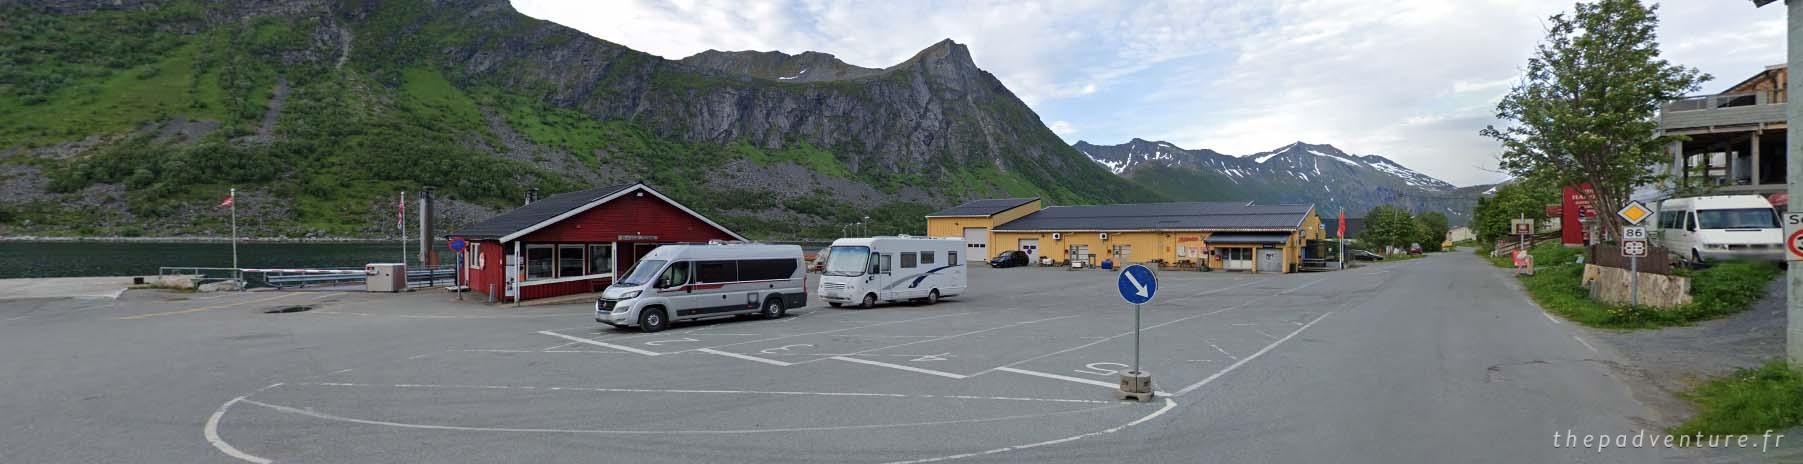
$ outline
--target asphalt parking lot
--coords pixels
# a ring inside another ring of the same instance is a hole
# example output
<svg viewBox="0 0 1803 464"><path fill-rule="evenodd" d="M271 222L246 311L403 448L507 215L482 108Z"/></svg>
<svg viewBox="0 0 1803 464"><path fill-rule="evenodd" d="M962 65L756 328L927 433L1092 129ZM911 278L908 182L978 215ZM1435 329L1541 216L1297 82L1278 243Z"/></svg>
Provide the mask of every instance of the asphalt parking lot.
<svg viewBox="0 0 1803 464"><path fill-rule="evenodd" d="M543 440L555 448L585 448L606 444L613 456L635 462L697 462L761 457L772 462L899 462L1013 451L1040 444L1114 433L1154 420L1180 406L1184 397L1299 332L1334 308L1334 297L1306 293L1323 276L1165 273L1160 297L1144 308L1143 362L1164 397L1146 405L1112 398L1117 375L1132 363L1132 307L1120 301L1112 272L1046 269L973 269L968 295L933 305L890 305L867 310L830 308L816 300L780 320L724 319L679 325L653 335L583 322L582 316L554 320L476 345L461 345L366 371L356 370L257 389L224 409L217 427L222 442L249 456L295 461L344 462L393 444L393 432L411 436L407 450L431 462L484 456L485 441L470 438ZM345 428L362 431L306 438L294 429Z"/></svg>
<svg viewBox="0 0 1803 464"><path fill-rule="evenodd" d="M0 367L18 373L76 358L80 367L43 382L11 375L16 417L5 425L20 444L5 461L304 462L938 462L1101 461L1135 451L1175 461L1206 457L1180 429L1242 436L1258 411L1275 403L1271 419L1309 423L1280 405L1313 399L1250 394L1245 391L1312 387L1331 378L1306 367L1273 367L1270 352L1292 365L1299 348L1328 349L1316 326L1387 311L1372 301L1424 260L1319 274L1262 275L1165 271L1157 298L1143 308L1143 363L1161 394L1149 403L1114 400L1116 376L1132 363L1132 307L1120 300L1112 271L972 268L968 294L933 305L892 305L863 310L830 308L816 300L778 320L730 319L685 323L654 335L592 323L592 307L578 304L516 308L455 301L440 292L389 295L325 292L278 292L199 296L133 291L113 302L13 301L0 328L9 346L30 347ZM1308 460L1334 451L1310 447L1292 458ZM57 377L82 377L76 386L52 387ZM264 310L305 305L305 312L266 314ZM77 325L86 341L70 340L64 330ZM1334 382L1370 382L1343 376Z"/></svg>

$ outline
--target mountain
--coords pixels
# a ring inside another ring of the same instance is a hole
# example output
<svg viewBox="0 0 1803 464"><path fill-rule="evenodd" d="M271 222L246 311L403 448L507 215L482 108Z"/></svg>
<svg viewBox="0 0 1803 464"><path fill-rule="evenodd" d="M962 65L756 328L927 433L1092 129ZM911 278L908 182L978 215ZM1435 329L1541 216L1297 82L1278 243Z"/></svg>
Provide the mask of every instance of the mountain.
<svg viewBox="0 0 1803 464"><path fill-rule="evenodd" d="M396 193L436 186L446 230L516 206L529 187L552 193L639 179L749 236L764 238L836 237L841 225L870 217L877 232L921 232L924 213L974 197L1039 196L1060 204L1160 200L1162 196L1108 173L1059 139L994 76L978 67L965 46L949 40L930 45L908 60L880 70L850 66L824 53L705 52L680 60L666 60L516 12L506 0L404 0L375 2L328 0L0 0L0 162L0 235L223 235L228 228L226 212L214 207L229 188L237 188L240 226L253 236L383 237L392 234Z"/></svg>
<svg viewBox="0 0 1803 464"><path fill-rule="evenodd" d="M1402 206L1416 212L1440 211L1457 225L1466 222L1477 195L1378 155L1351 155L1331 145L1297 142L1269 151L1236 157L1207 149L1188 150L1167 142L1136 139L1117 145L1097 145L1081 140L1072 146L1098 164L1153 191L1172 198L1191 200L1240 200L1316 204L1323 215L1337 214L1342 209L1352 216L1361 216L1372 207L1386 204Z"/></svg>

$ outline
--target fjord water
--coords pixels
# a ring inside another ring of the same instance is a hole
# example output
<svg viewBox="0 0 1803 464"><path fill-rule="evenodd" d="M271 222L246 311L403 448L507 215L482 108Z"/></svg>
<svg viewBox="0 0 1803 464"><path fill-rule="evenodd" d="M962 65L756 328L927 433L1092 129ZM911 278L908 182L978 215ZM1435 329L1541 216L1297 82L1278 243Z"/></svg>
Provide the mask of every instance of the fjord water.
<svg viewBox="0 0 1803 464"><path fill-rule="evenodd" d="M8 242L0 242L0 278L156 275L160 266L231 267L231 244L227 242ZM238 244L240 266L246 268L329 267L356 267L375 262L398 262L403 254L399 242L367 243L242 243ZM409 262L416 263L417 244L408 243ZM449 254L441 249L441 257Z"/></svg>

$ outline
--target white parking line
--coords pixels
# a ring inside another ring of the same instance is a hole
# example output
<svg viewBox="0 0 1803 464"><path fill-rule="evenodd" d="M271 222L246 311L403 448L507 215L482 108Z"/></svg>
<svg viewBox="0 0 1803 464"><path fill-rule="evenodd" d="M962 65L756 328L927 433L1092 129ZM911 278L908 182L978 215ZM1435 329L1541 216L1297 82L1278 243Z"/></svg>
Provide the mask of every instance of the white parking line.
<svg viewBox="0 0 1803 464"><path fill-rule="evenodd" d="M695 351L746 360L779 366L792 366L792 363L780 361L748 355L717 350L709 348L702 348Z"/></svg>
<svg viewBox="0 0 1803 464"><path fill-rule="evenodd" d="M650 356L658 356L664 353L654 352L637 348L606 343L584 338L571 336L549 331L540 331L537 333L562 338L573 341L628 352Z"/></svg>
<svg viewBox="0 0 1803 464"><path fill-rule="evenodd" d="M1119 388L1118 384L1098 380L1074 377L1036 371L1006 367L1000 367L995 370L1053 379L1099 386L1110 388ZM1169 396L1169 393L1161 391L1155 391L1154 395Z"/></svg>
<svg viewBox="0 0 1803 464"><path fill-rule="evenodd" d="M1177 397L1186 394L1210 383L1268 352L1333 313L1330 311L1325 313L1280 339L1271 343L1262 349L1245 358L1241 359L1222 370L1194 384L1188 386L1176 392Z"/></svg>
<svg viewBox="0 0 1803 464"><path fill-rule="evenodd" d="M1081 378L1015 368L1009 367L998 367L995 370L1046 378L1113 388L1118 387L1118 385L1114 383L1091 379Z"/></svg>
<svg viewBox="0 0 1803 464"><path fill-rule="evenodd" d="M827 359L831 359L895 369L920 373L938 376L955 379L964 379L969 376L915 367L861 359L842 356L835 356Z"/></svg>

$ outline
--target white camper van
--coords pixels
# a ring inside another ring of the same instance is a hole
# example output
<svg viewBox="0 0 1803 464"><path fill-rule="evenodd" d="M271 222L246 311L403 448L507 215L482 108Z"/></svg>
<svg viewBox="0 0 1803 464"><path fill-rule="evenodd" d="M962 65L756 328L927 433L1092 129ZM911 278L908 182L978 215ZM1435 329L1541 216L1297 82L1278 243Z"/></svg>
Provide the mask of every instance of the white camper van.
<svg viewBox="0 0 1803 464"><path fill-rule="evenodd" d="M1672 198L1660 202L1656 226L1659 245L1664 247L1679 260L1693 263L1729 259L1750 259L1776 261L1783 259L1783 231L1776 211L1766 198L1756 195L1723 195L1685 198Z"/></svg>
<svg viewBox="0 0 1803 464"><path fill-rule="evenodd" d="M756 314L766 318L780 318L790 309L806 305L805 270L801 248L796 245L738 244L710 244L706 245L662 245L647 254L624 276L605 289L595 305L597 322L619 327L638 327L647 333L666 329L672 321L711 317Z"/></svg>
<svg viewBox="0 0 1803 464"><path fill-rule="evenodd" d="M851 302L868 309L878 302L919 301L931 304L942 298L961 294L967 285L965 256L959 256L966 250L963 238L927 238L904 236L884 236L867 238L847 238L836 240L825 252L827 256L818 291L821 298L834 308Z"/></svg>

